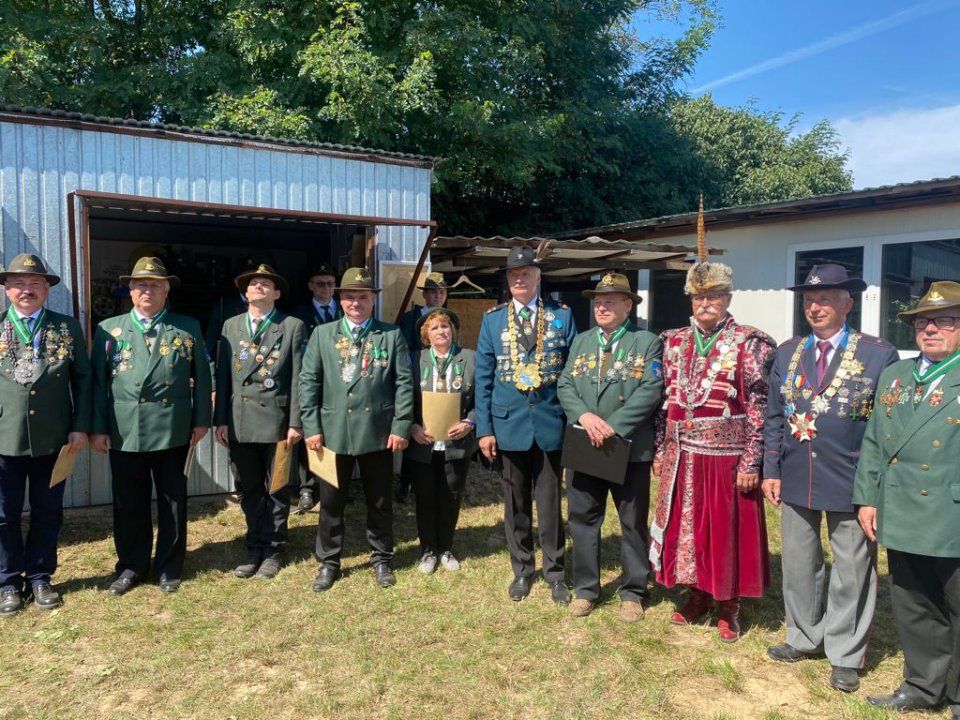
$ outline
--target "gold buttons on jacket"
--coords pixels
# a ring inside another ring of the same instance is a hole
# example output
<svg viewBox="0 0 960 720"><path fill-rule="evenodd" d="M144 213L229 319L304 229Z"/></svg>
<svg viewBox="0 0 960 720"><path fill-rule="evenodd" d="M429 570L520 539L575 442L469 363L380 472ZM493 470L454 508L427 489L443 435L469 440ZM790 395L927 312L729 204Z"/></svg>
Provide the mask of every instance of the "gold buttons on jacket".
<svg viewBox="0 0 960 720"><path fill-rule="evenodd" d="M952 417L947 417L946 422L951 425L955 423L956 422L954 418Z"/></svg>
<svg viewBox="0 0 960 720"><path fill-rule="evenodd" d="M921 471L928 471L929 469L929 465L925 464L922 464L920 467Z"/></svg>
<svg viewBox="0 0 960 720"><path fill-rule="evenodd" d="M942 445L941 444L939 440L936 440L932 441L932 447L937 448L938 448Z"/></svg>
<svg viewBox="0 0 960 720"><path fill-rule="evenodd" d="M36 391L32 389L31 389L29 393L31 396L35 396L36 395Z"/></svg>
<svg viewBox="0 0 960 720"><path fill-rule="evenodd" d="M928 492L926 489L922 489L919 491L919 495L924 496L928 496Z"/></svg>
<svg viewBox="0 0 960 720"><path fill-rule="evenodd" d="M885 442L886 441L888 441L891 439L891 435L890 434L886 434L884 437Z"/></svg>
<svg viewBox="0 0 960 720"><path fill-rule="evenodd" d="M146 402L145 398L140 398L139 401L140 404L144 404Z"/></svg>
<svg viewBox="0 0 960 720"><path fill-rule="evenodd" d="M898 463L898 459L895 457L894 457L889 461L891 465L892 464L896 464Z"/></svg>
<svg viewBox="0 0 960 720"><path fill-rule="evenodd" d="M29 415L33 415L35 414L35 410L31 409L29 411Z"/></svg>

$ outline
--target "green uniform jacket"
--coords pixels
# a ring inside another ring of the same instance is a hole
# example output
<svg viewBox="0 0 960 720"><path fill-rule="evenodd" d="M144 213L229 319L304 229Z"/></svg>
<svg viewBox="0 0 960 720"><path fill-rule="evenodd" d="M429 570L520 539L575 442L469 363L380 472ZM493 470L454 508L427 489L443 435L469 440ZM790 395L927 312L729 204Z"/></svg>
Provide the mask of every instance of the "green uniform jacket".
<svg viewBox="0 0 960 720"><path fill-rule="evenodd" d="M853 504L877 508L878 541L890 549L926 556L960 558L960 464L957 449L960 442L960 366L945 374L934 391L915 406L913 400L915 383L912 376L917 360L901 360L885 369L879 379L872 412L863 441L854 485Z"/></svg>
<svg viewBox="0 0 960 720"><path fill-rule="evenodd" d="M300 320L278 312L271 324L260 337L256 346L251 348L246 313L226 319L219 342L216 376L216 403L214 425L228 425L230 441L248 443L274 443L286 439L288 427L301 428L298 381L305 341L305 326Z"/></svg>
<svg viewBox="0 0 960 720"><path fill-rule="evenodd" d="M324 435L324 445L335 453L357 455L383 450L390 434L408 438L414 410L413 385L409 353L398 327L373 319L371 329L362 342L363 350L356 356L350 356L351 338L343 334L341 321L327 323L316 328L308 341L299 381L301 416L305 438L320 434ZM352 377L345 381L343 367L352 361L358 366ZM365 357L369 360L366 371L361 371Z"/></svg>
<svg viewBox="0 0 960 720"><path fill-rule="evenodd" d="M598 378L598 343L596 327L577 335L572 344L567 361L558 382L558 398L570 423L575 423L585 412L592 412L603 418L619 436L632 441L629 462L652 461L655 435L653 417L662 402L663 386L662 343L657 335L638 328L630 322L625 333L621 338L608 365L608 370L602 378Z"/></svg>
<svg viewBox="0 0 960 720"><path fill-rule="evenodd" d="M104 320L96 329L91 356L94 374L94 434L110 434L113 449L128 452L156 451L184 445L189 442L192 428L209 426L211 421L211 375L199 323L193 318L168 312L160 321L152 353L148 350L143 336L134 326L129 313Z"/></svg>
<svg viewBox="0 0 960 720"><path fill-rule="evenodd" d="M0 456L41 456L60 452L70 432L91 432L91 396L92 384L90 366L82 328L74 318L47 310L36 364L32 369L32 383L16 381L15 362L23 353L23 345L4 313L0 342Z"/></svg>
<svg viewBox="0 0 960 720"><path fill-rule="evenodd" d="M461 418L475 423L474 394L475 376L475 351L468 349L461 349L451 362L454 368L453 381L460 377L461 387L453 392L459 392L461 399ZM415 414L416 422L422 425L422 391L432 387L432 363L428 349L424 349L416 354L415 366L420 370L415 378ZM445 440L445 460L454 460L472 456L477 447L477 439L475 430L458 441ZM406 459L430 465L433 445L422 445L411 439L405 454ZM459 374L455 372L458 365L461 370Z"/></svg>

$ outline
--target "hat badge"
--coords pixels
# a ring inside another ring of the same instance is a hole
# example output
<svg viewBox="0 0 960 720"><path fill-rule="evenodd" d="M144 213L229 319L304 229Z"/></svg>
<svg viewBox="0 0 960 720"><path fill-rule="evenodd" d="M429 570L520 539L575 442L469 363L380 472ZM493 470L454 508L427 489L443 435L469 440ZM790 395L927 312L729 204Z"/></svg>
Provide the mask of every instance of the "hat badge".
<svg viewBox="0 0 960 720"><path fill-rule="evenodd" d="M145 263L144 269L148 271L155 271L156 267L151 263L147 263L146 265Z"/></svg>
<svg viewBox="0 0 960 720"><path fill-rule="evenodd" d="M357 275L358 279L366 281L370 279L369 272L365 269L361 269Z"/></svg>
<svg viewBox="0 0 960 720"><path fill-rule="evenodd" d="M265 265L261 263L257 269L258 272L269 272L269 268Z"/></svg>
<svg viewBox="0 0 960 720"><path fill-rule="evenodd" d="M809 284L816 285L821 284L822 282L821 278L817 275L812 275L809 280Z"/></svg>
<svg viewBox="0 0 960 720"><path fill-rule="evenodd" d="M613 276L611 274L607 274L600 280L599 286L604 287L609 287L614 285L615 283Z"/></svg>
<svg viewBox="0 0 960 720"><path fill-rule="evenodd" d="M928 300L931 302L940 302L944 299L942 295L937 291L935 290L928 295Z"/></svg>
<svg viewBox="0 0 960 720"><path fill-rule="evenodd" d="M24 266L33 267L37 264L32 258L28 257L26 258L25 258L23 262Z"/></svg>

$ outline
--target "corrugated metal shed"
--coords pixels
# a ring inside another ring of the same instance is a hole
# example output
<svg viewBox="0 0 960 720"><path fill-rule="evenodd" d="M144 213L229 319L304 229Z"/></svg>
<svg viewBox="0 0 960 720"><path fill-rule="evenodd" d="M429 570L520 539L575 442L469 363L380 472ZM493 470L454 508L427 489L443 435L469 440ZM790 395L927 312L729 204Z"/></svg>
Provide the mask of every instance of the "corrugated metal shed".
<svg viewBox="0 0 960 720"><path fill-rule="evenodd" d="M20 252L37 252L64 281L52 291L47 305L60 312L73 313L70 223L67 195L78 190L181 201L378 218L394 218L429 222L432 158L317 143L292 143L273 139L154 125L60 113L2 108L0 112L0 260L5 264ZM96 454L88 461L82 460L66 491L65 505L77 506L110 502L108 462ZM428 235L427 227L378 227L377 259L415 263ZM193 494L228 490L226 452L205 440L188 489ZM83 293L79 293L81 318L88 316Z"/></svg>

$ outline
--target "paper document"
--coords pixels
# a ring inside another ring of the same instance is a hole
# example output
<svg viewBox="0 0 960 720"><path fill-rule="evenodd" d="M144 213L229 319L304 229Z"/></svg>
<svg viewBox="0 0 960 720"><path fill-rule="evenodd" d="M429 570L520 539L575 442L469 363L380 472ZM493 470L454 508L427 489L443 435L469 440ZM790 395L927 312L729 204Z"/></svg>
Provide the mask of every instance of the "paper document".
<svg viewBox="0 0 960 720"><path fill-rule="evenodd" d="M285 440L277 442L269 491L272 495L287 485L290 477L291 448Z"/></svg>
<svg viewBox="0 0 960 720"><path fill-rule="evenodd" d="M50 489L54 487L58 484L66 480L74 471L79 452L69 452L69 445L64 444L59 453L54 467L52 471L50 482Z"/></svg>
<svg viewBox="0 0 960 720"><path fill-rule="evenodd" d="M437 441L447 441L449 430L460 421L461 403L461 394L457 392L430 392L424 391L422 395L422 406L423 424L425 431Z"/></svg>
<svg viewBox="0 0 960 720"><path fill-rule="evenodd" d="M308 462L310 471L332 486L339 488L339 483L337 472L336 454L324 446L320 451L317 451L307 448Z"/></svg>

